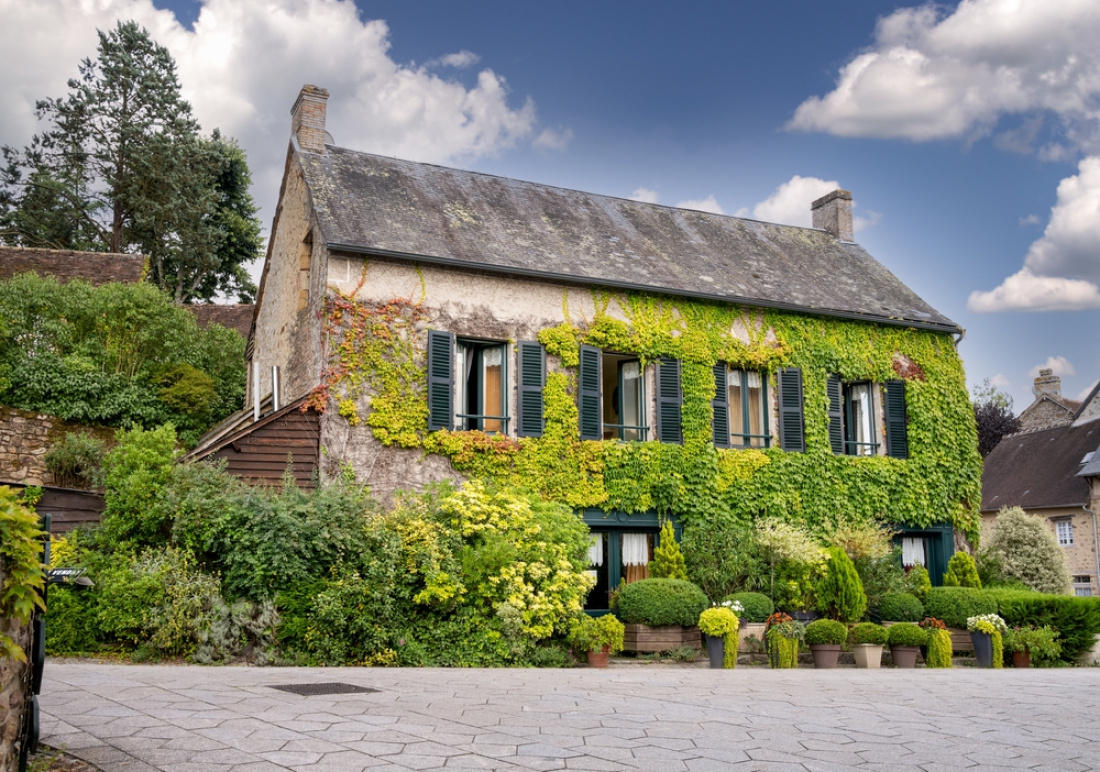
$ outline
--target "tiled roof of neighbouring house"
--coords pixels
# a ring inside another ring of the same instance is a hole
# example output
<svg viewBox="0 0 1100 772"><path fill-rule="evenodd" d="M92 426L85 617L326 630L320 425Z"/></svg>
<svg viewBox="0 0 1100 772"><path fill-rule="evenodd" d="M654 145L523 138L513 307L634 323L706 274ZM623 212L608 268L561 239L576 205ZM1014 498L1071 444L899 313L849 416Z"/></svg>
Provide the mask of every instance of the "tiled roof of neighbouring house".
<svg viewBox="0 0 1100 772"><path fill-rule="evenodd" d="M1005 436L985 460L982 481L982 511L996 511L1005 506L1040 507L1077 506L1089 503L1089 491L1087 482L1078 476L1087 454L1096 450L1100 444L1100 421L1092 421L1076 426L1065 426Z"/></svg>
<svg viewBox="0 0 1100 772"><path fill-rule="evenodd" d="M34 272L41 276L53 276L62 282L78 278L97 286L111 282L135 283L141 280L146 258L141 255L41 249L0 246L0 280L7 279L26 272Z"/></svg>
<svg viewBox="0 0 1100 772"><path fill-rule="evenodd" d="M932 308L857 244L842 242L823 230L784 225L644 203L330 147L322 154L297 151L326 244L334 251L374 254L560 280L674 294L956 332L959 326Z"/></svg>
<svg viewBox="0 0 1100 772"><path fill-rule="evenodd" d="M212 323L216 323L228 328L237 330L243 337L247 338L250 331L255 305L248 304L223 305L219 304L198 304L186 306L194 315L199 325L205 327Z"/></svg>

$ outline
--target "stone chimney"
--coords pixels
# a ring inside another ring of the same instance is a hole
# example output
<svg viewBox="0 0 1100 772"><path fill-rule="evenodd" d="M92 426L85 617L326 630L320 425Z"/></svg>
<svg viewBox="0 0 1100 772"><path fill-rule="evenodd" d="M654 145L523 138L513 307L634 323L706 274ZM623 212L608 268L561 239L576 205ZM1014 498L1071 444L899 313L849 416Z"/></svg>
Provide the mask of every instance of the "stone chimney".
<svg viewBox="0 0 1100 772"><path fill-rule="evenodd" d="M1053 370L1044 368L1039 370L1039 376L1034 379L1033 394L1038 397L1044 394L1056 397L1060 397L1060 377L1053 374Z"/></svg>
<svg viewBox="0 0 1100 772"><path fill-rule="evenodd" d="M852 212L852 195L849 191L838 189L814 201L811 206L813 227L823 229L841 241L850 242L854 241L854 236Z"/></svg>
<svg viewBox="0 0 1100 772"><path fill-rule="evenodd" d="M296 137L301 151L324 154L326 134L326 105L329 94L326 89L304 84L292 109L292 134Z"/></svg>

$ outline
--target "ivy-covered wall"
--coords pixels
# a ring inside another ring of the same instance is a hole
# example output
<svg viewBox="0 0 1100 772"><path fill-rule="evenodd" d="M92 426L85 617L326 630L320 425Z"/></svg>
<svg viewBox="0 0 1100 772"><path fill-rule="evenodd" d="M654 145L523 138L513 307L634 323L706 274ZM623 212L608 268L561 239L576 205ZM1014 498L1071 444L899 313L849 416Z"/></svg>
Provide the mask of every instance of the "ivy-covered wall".
<svg viewBox="0 0 1100 772"><path fill-rule="evenodd" d="M546 283L527 282L540 299L525 316L513 310L523 304L524 280L509 284L508 314L495 314L491 293L472 311L449 299L454 286L439 268L385 265L386 282L371 283L372 265L364 260L357 281L332 286L323 312L328 366L312 398L317 408L335 411L352 431L341 439L344 458L356 434L378 447L373 460L389 456L406 465L440 456L462 475L536 487L545 497L577 507L669 513L689 524L704 519L712 525L767 516L798 520L821 532L837 522L871 519L917 527L948 521L973 540L978 536L981 464L962 365L950 334L646 294L559 287L560 311L546 312ZM428 328L471 334L470 323L493 328L499 340L539 339L548 352L544 436L519 439L470 431L427 431L426 337ZM638 355L645 364L665 355L682 361L682 445L579 440L576 395L579 344ZM775 371L783 366L802 369L806 452L714 448L712 441L713 364L720 362L770 373L769 395L775 395ZM909 459L833 455L828 438L826 379L832 373L847 381L906 380ZM397 275L408 289L399 297L387 297Z"/></svg>

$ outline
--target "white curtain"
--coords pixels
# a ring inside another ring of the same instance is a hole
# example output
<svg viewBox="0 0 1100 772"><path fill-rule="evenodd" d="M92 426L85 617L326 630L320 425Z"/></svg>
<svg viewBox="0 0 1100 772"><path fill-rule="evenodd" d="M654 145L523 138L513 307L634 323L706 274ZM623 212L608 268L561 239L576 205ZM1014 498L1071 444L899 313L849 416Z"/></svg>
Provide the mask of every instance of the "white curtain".
<svg viewBox="0 0 1100 772"><path fill-rule="evenodd" d="M622 551L623 566L643 566L648 564L649 559L648 536L643 533L625 533L621 535Z"/></svg>
<svg viewBox="0 0 1100 772"><path fill-rule="evenodd" d="M924 539L920 537L903 537L902 542L902 560L903 566L912 566L917 565L926 566L925 546Z"/></svg>
<svg viewBox="0 0 1100 772"><path fill-rule="evenodd" d="M591 537L592 539L588 552L589 564L595 566L602 566L604 562L604 538L602 534L596 534Z"/></svg>

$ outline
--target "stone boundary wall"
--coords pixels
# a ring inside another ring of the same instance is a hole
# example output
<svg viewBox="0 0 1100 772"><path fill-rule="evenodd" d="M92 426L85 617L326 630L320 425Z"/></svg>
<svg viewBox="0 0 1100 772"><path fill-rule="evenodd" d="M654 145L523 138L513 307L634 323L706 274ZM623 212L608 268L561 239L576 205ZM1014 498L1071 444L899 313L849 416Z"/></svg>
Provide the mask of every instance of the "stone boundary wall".
<svg viewBox="0 0 1100 772"><path fill-rule="evenodd" d="M15 772L18 765L18 754L15 748L15 743L19 736L23 714L27 665L16 660L0 657L0 772ZM22 623L16 624L12 619L0 619L0 630L7 634L26 651L29 647L30 639L30 626ZM0 559L0 588L7 582L7 569Z"/></svg>
<svg viewBox="0 0 1100 772"><path fill-rule="evenodd" d="M114 430L100 427L90 427L35 412L0 406L0 480L22 483L28 485L61 485L46 468L44 461L45 454L54 443L62 439L67 432L88 432L105 441L113 440Z"/></svg>

